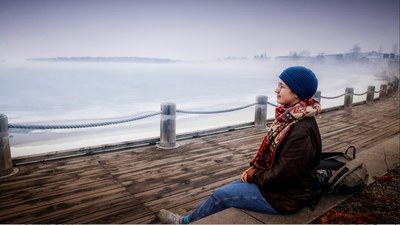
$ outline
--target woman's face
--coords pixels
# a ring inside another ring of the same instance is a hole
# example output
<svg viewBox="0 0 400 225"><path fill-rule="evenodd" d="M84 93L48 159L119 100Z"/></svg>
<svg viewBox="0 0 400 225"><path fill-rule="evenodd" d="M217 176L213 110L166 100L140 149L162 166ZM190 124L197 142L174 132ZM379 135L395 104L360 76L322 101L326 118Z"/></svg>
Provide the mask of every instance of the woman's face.
<svg viewBox="0 0 400 225"><path fill-rule="evenodd" d="M294 105L300 101L300 100L297 95L293 92L291 90L281 79L278 83L278 87L276 88L275 92L277 95L277 102L282 105L289 107Z"/></svg>

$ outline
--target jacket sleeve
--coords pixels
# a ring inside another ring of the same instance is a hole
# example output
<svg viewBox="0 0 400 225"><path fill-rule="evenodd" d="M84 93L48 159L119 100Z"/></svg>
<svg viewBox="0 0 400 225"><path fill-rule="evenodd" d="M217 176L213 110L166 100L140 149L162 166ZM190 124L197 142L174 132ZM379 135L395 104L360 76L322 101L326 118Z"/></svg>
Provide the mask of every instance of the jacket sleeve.
<svg viewBox="0 0 400 225"><path fill-rule="evenodd" d="M270 188L280 188L284 185L290 185L291 182L301 179L307 171L314 155L314 151L315 147L312 142L312 138L310 137L310 133L306 128L302 127L301 129L295 129L289 132L281 144L278 148L280 153L271 170L256 169L252 175L251 180L253 183Z"/></svg>

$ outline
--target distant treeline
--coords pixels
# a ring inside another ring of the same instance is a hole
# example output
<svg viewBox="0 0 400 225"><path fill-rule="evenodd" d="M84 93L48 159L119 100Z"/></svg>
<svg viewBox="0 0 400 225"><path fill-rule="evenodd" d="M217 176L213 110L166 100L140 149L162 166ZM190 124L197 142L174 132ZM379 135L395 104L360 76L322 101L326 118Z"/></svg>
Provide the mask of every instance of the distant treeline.
<svg viewBox="0 0 400 225"><path fill-rule="evenodd" d="M56 62L119 62L138 63L173 63L180 62L180 60L176 60L160 58L156 58L134 57L56 57L54 58L31 58L27 60L31 61L35 61Z"/></svg>

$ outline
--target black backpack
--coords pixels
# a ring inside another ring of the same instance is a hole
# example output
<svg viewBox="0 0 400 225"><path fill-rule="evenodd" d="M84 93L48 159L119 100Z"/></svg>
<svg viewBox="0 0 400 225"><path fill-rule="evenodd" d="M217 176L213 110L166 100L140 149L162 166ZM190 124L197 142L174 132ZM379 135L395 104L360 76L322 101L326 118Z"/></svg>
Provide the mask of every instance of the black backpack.
<svg viewBox="0 0 400 225"><path fill-rule="evenodd" d="M353 146L349 146L345 152L322 152L320 163L315 180L313 188L313 193L309 205L312 211L324 194L341 193L353 193L361 190L367 186L369 176L365 164L360 160L356 158L356 148ZM349 150L352 150L352 156L349 155Z"/></svg>

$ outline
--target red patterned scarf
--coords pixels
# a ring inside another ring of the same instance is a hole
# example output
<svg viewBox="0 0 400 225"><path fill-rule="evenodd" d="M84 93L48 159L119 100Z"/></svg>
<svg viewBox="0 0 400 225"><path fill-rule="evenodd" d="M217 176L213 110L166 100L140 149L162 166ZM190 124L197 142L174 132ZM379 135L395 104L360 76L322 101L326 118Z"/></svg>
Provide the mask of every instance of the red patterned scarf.
<svg viewBox="0 0 400 225"><path fill-rule="evenodd" d="M251 164L253 167L263 169L269 169L273 167L275 156L276 150L281 143L283 139L287 133L296 122L306 117L313 117L321 112L321 108L319 102L311 98L303 100L292 107L287 108L280 106L276 107L275 112L275 119L264 138L256 156Z"/></svg>

